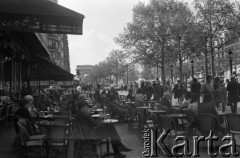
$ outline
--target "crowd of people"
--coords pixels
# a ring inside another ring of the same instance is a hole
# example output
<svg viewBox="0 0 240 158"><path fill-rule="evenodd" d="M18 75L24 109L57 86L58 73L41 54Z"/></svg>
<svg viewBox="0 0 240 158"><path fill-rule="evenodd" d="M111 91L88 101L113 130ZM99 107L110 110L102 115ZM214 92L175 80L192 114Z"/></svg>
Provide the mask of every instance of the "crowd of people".
<svg viewBox="0 0 240 158"><path fill-rule="evenodd" d="M121 143L121 140L114 126L110 125L102 127L100 124L99 120L91 118L89 111L89 108L97 108L107 109L107 112L110 113L112 118L116 118L121 121L125 121L128 110L125 103L133 103L134 108L145 106L147 101L155 101L154 108L165 110L169 113L175 113L184 109L189 112L191 117L190 120L194 123L196 120L198 115L202 113L209 113L217 117L216 126L220 131L224 131L223 120L219 115L219 112L226 112L226 106L230 106L232 113L237 113L237 103L239 102L240 90L240 84L237 82L235 77L231 77L229 81L225 85L221 77L213 77L209 75L204 83L200 84L195 77L188 88L186 84L180 82L180 80L174 85L170 85L169 80L164 88L163 86L158 78L154 81L152 83L147 81L141 83L139 87L137 83L131 84L128 88L128 94L125 96L121 96L117 90L113 87L106 89L98 84L96 87L81 88L80 91L71 92L70 94L66 95L59 91L51 91L47 92L42 90L37 93L33 90L25 82L23 85L21 94L23 99L19 100L17 95L12 92L8 94L7 91L0 91L0 105L14 103L13 113L17 116L14 121L15 123L15 128L19 117L27 118L32 124L31 132L37 132L35 121L32 115L45 110L59 106L63 109L71 112L73 118L80 123L84 130L85 138L90 139L110 137L115 155L116 158L125 157L125 155L121 154L121 151L131 151ZM2 106L1 111L1 116L4 116L6 112L7 106ZM173 97L177 100L178 107L173 106ZM17 127L15 132L18 132Z"/></svg>

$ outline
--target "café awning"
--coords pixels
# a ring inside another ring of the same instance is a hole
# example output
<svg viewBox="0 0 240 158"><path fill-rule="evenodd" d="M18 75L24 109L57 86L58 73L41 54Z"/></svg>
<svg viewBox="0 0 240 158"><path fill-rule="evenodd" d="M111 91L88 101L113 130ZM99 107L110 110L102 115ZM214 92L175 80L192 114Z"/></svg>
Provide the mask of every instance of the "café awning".
<svg viewBox="0 0 240 158"><path fill-rule="evenodd" d="M45 44L41 43L42 42L44 41L42 40L40 40L40 38L38 34L37 33L29 32L15 32L17 37L19 38L24 45L28 48L31 53L37 54L43 57L51 59L50 58L50 53L48 49Z"/></svg>
<svg viewBox="0 0 240 158"><path fill-rule="evenodd" d="M83 23L84 15L78 13L62 6L47 0L0 0L0 29L15 31L33 32L46 33L71 34L77 34L82 35L82 27Z"/></svg>
<svg viewBox="0 0 240 158"><path fill-rule="evenodd" d="M61 68L52 62L44 58L37 55L33 57L33 58L36 64L36 70L31 71L31 79L32 81L43 80L47 80L64 81L72 81L74 77L74 75Z"/></svg>

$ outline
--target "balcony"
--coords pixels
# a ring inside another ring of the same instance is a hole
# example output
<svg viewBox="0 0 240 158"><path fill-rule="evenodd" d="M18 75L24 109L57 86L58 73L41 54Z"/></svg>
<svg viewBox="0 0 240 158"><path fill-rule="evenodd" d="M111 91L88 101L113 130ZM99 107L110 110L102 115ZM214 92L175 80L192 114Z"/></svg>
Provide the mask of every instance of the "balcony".
<svg viewBox="0 0 240 158"><path fill-rule="evenodd" d="M58 47L49 45L48 48L48 49L56 51L59 53L59 48Z"/></svg>
<svg viewBox="0 0 240 158"><path fill-rule="evenodd" d="M48 38L54 39L59 41L59 36L56 34L48 34Z"/></svg>

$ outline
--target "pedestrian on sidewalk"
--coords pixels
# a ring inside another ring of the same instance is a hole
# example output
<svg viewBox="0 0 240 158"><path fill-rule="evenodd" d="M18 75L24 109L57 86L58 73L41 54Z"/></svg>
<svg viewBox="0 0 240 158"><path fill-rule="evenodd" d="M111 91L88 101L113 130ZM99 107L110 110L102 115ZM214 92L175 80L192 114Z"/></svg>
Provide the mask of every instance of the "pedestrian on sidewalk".
<svg viewBox="0 0 240 158"><path fill-rule="evenodd" d="M217 108L219 108L223 111L221 112L225 112L225 107L227 103L227 94L226 89L224 85L220 83L220 77L215 77L214 82L214 90L215 90L213 94L214 99L216 103ZM223 107L220 107L221 106Z"/></svg>
<svg viewBox="0 0 240 158"><path fill-rule="evenodd" d="M212 79L213 81L213 79L211 75L208 75L206 79L206 82L202 84L201 90L201 94L203 94L203 95L207 93L213 93L215 91L213 85Z"/></svg>
<svg viewBox="0 0 240 158"><path fill-rule="evenodd" d="M232 107L231 108L232 113L237 113L237 103L239 100L239 92L240 86L238 82L236 81L235 77L231 77L230 81L227 86L228 96L228 106Z"/></svg>
<svg viewBox="0 0 240 158"><path fill-rule="evenodd" d="M192 95L195 95L198 99L198 103L200 103L200 97L201 85L196 78L193 78L191 86L191 91Z"/></svg>
<svg viewBox="0 0 240 158"><path fill-rule="evenodd" d="M180 103L183 97L183 87L180 80L178 80L176 85L175 85L173 89L174 97L176 99L178 99L178 103Z"/></svg>

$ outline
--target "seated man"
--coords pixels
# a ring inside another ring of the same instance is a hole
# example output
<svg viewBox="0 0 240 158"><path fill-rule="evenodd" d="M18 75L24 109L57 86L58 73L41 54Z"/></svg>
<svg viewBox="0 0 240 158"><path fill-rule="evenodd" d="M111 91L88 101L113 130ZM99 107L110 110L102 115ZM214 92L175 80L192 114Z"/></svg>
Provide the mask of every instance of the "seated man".
<svg viewBox="0 0 240 158"><path fill-rule="evenodd" d="M30 110L33 104L33 100L34 100L32 96L30 95L26 95L28 96L25 96L19 106L16 110L15 115L16 116L14 120L14 124L16 132L18 132L17 125L17 121L18 123L19 118L24 118L28 119L31 123L28 128L30 133L30 134L34 134L35 131L36 133L36 129L34 124L35 122L33 118L31 117Z"/></svg>
<svg viewBox="0 0 240 158"><path fill-rule="evenodd" d="M216 116L216 120L217 124L216 123L216 128L222 132L225 131L226 127L221 123L223 123L223 119L221 119L219 115L217 110L215 100L214 102L213 97L211 93L206 93L203 98L203 102L198 105L198 111L199 115L201 113L208 113Z"/></svg>
<svg viewBox="0 0 240 158"><path fill-rule="evenodd" d="M186 92L185 96L184 97L184 101L182 102L180 102L180 109L187 109L189 106L191 99L191 95L192 97L191 92Z"/></svg>
<svg viewBox="0 0 240 158"><path fill-rule="evenodd" d="M76 103L79 108L76 116L76 120L82 125L84 130L83 133L85 140L103 139L110 137L112 146L114 153L114 158L122 158L126 157L125 155L120 153L122 151L131 151L131 149L129 149L123 145L119 136L113 124L103 124L105 125L101 126L101 120L91 118L90 113L90 111L88 107L88 103L84 101L79 101L81 102Z"/></svg>

